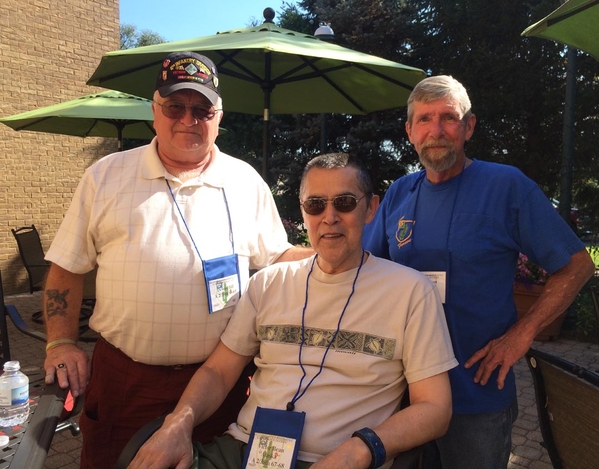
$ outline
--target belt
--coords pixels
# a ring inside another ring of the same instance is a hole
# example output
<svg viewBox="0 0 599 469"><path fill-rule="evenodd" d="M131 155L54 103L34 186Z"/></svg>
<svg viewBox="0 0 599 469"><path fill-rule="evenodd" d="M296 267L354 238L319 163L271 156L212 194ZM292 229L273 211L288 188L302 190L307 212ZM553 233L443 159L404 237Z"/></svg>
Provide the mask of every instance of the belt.
<svg viewBox="0 0 599 469"><path fill-rule="evenodd" d="M142 364L148 366L165 369L170 369L175 371L179 371L184 370L191 368L199 368L205 362L198 362L200 363L186 364L164 365L160 365ZM105 339L101 335L99 341L101 341L112 349L125 357L130 360L133 360L119 349ZM140 363L139 361L135 363Z"/></svg>
<svg viewBox="0 0 599 469"><path fill-rule="evenodd" d="M177 371L183 370L189 368L196 367L194 368L199 368L205 362L201 362L199 363L191 364L187 364L167 365L155 365L158 366L163 366L171 369Z"/></svg>

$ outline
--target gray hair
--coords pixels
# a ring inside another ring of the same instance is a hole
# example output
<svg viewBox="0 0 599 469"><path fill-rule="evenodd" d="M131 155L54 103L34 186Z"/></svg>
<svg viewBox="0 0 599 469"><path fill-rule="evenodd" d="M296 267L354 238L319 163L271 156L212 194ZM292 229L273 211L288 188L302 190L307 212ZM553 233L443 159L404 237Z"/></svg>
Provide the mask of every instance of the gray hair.
<svg viewBox="0 0 599 469"><path fill-rule="evenodd" d="M408 99L407 108L408 123L412 123L414 102L420 102L427 103L443 99L450 99L458 104L462 113L462 120L468 117L472 114L471 107L471 103L467 92L464 86L458 81L451 76L445 75L439 75L426 78L421 81L415 86Z"/></svg>
<svg viewBox="0 0 599 469"><path fill-rule="evenodd" d="M358 187L366 195L368 202L373 194L373 186L370 174L362 162L346 153L330 153L317 156L310 160L306 165L303 172L300 185L300 199L305 189L305 182L308 172L313 168L332 169L350 167L357 169L358 181Z"/></svg>

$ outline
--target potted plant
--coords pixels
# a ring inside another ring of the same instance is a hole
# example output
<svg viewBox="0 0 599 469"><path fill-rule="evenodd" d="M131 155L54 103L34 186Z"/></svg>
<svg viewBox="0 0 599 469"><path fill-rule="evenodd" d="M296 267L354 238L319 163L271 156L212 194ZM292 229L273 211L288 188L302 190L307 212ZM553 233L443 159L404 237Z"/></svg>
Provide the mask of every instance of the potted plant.
<svg viewBox="0 0 599 469"><path fill-rule="evenodd" d="M544 288L549 275L543 268L535 264L525 255L520 252L514 282L514 299L519 317L525 315L538 298ZM557 338L566 315L565 311L536 335L535 340L542 341L549 341Z"/></svg>

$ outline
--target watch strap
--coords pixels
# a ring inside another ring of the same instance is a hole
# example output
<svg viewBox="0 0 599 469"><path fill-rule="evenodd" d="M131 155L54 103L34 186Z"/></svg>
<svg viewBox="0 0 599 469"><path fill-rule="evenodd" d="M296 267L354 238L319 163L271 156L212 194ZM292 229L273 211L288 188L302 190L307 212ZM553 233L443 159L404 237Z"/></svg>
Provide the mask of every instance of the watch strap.
<svg viewBox="0 0 599 469"><path fill-rule="evenodd" d="M382 442L376 433L371 429L366 427L356 431L352 435L352 437L356 437L362 440L367 445L370 450L372 459L369 469L375 469L383 465L386 460L386 451Z"/></svg>

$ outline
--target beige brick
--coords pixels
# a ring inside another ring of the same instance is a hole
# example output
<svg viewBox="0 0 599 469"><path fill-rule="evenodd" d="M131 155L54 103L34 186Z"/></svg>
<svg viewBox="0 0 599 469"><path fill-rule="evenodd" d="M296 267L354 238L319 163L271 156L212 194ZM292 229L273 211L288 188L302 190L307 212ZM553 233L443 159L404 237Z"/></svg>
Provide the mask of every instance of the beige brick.
<svg viewBox="0 0 599 469"><path fill-rule="evenodd" d="M3 65L3 71L0 75L0 118L101 91L98 87L89 87L85 83L95 69L103 53L119 48L119 0L63 0L59 2L46 0L2 0L2 13L0 17L0 61ZM116 150L115 139L82 138L32 132L16 132L4 125L0 125L0 171L2 183L0 189L0 267L6 294L28 291L25 271L21 263L15 241L9 229L25 225L35 224L41 234L43 247L47 250L58 228L80 178L86 167L101 156Z"/></svg>

